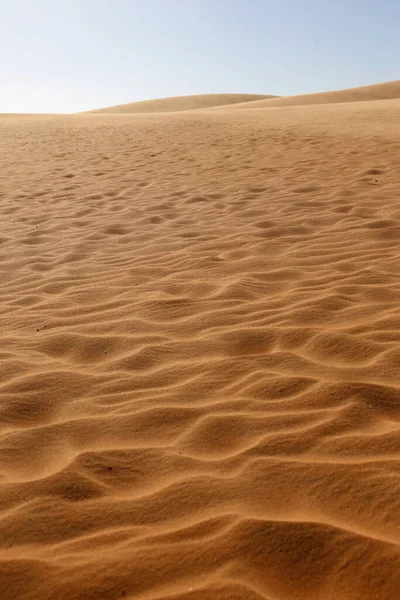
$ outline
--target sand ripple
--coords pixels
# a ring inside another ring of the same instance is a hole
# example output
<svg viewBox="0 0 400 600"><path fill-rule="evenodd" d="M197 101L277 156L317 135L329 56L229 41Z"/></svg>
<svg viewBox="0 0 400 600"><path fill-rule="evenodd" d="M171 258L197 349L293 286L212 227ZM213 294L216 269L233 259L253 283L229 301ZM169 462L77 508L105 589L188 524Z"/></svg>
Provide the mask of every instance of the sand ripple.
<svg viewBox="0 0 400 600"><path fill-rule="evenodd" d="M2 600L23 599L251 600L397 600L400 588L400 264L399 149L398 100L371 103L249 111L226 111L165 115L86 115L66 117L7 117L0 120L0 275L1 279L0 466L0 579Z"/></svg>

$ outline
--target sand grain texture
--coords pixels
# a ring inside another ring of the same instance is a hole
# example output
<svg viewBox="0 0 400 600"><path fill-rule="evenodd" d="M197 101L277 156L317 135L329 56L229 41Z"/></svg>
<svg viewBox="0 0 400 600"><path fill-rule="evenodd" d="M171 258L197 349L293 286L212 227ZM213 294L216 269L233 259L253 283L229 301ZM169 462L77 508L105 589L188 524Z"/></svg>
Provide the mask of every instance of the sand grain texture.
<svg viewBox="0 0 400 600"><path fill-rule="evenodd" d="M125 598L141 600L397 600L400 588L400 191L399 100L256 111L180 112L164 115L9 116L0 118L0 333L0 584L2 600L115 600Z"/></svg>

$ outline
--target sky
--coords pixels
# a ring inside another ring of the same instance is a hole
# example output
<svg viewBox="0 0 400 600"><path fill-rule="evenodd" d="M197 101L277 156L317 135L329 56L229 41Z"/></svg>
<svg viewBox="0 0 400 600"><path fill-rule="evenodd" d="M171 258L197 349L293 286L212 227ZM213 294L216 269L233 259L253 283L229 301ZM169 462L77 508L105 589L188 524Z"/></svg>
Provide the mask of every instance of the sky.
<svg viewBox="0 0 400 600"><path fill-rule="evenodd" d="M0 0L0 112L70 113L146 99L205 93L252 93L290 95L347 88L399 79L400 35L400 0L70 0Z"/></svg>

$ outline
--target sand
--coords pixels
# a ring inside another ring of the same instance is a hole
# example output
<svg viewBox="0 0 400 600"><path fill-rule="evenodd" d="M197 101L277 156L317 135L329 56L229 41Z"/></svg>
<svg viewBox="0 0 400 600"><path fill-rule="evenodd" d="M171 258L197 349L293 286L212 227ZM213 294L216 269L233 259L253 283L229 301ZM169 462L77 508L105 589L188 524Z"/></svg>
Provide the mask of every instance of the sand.
<svg viewBox="0 0 400 600"><path fill-rule="evenodd" d="M198 95L175 97L141 101L87 111L90 113L108 114L135 113L149 113L174 112L209 108L233 106L238 103L243 107L246 103L277 98L277 96L270 95L250 94L205 94L203 95Z"/></svg>
<svg viewBox="0 0 400 600"><path fill-rule="evenodd" d="M388 82L367 86L342 90L338 90L311 94L307 94L281 97L274 96L247 103L238 101L235 106L223 108L247 109L248 108L270 108L306 105L369 101L384 100L400 98L400 80Z"/></svg>
<svg viewBox="0 0 400 600"><path fill-rule="evenodd" d="M257 110L223 110L131 115L9 116L0 117L0 336L0 584L2 600L117 600L397 600L400 592L400 144L399 99Z"/></svg>

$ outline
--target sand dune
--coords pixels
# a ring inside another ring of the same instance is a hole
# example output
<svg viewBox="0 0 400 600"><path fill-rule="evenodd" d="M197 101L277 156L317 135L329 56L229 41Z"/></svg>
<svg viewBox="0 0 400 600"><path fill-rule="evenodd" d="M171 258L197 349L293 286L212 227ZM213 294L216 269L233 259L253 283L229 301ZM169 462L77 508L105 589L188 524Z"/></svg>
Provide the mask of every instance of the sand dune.
<svg viewBox="0 0 400 600"><path fill-rule="evenodd" d="M267 108L353 102L396 99L400 98L400 80L373 85L319 93L281 97L273 95L249 94L212 94L174 97L142 101L130 103L88 111L88 113L110 114L131 113L161 113L185 111L189 110L214 109L222 110L231 109Z"/></svg>
<svg viewBox="0 0 400 600"><path fill-rule="evenodd" d="M252 94L207 94L203 95L197 95L165 98L135 102L89 111L91 113L159 113L183 111L230 105L237 103L245 103L255 101L263 100L277 97L272 95Z"/></svg>
<svg viewBox="0 0 400 600"><path fill-rule="evenodd" d="M51 117L11 116L0 119L0 278L0 336L0 587L2 600L210 600L397 600L400 588L400 206L398 100L259 111L188 112L165 115L88 115Z"/></svg>
<svg viewBox="0 0 400 600"><path fill-rule="evenodd" d="M400 80L373 85L335 91L282 97L274 97L270 99L257 100L249 103L242 103L226 108L267 108L322 104L383 100L388 99L396 99L400 98Z"/></svg>

